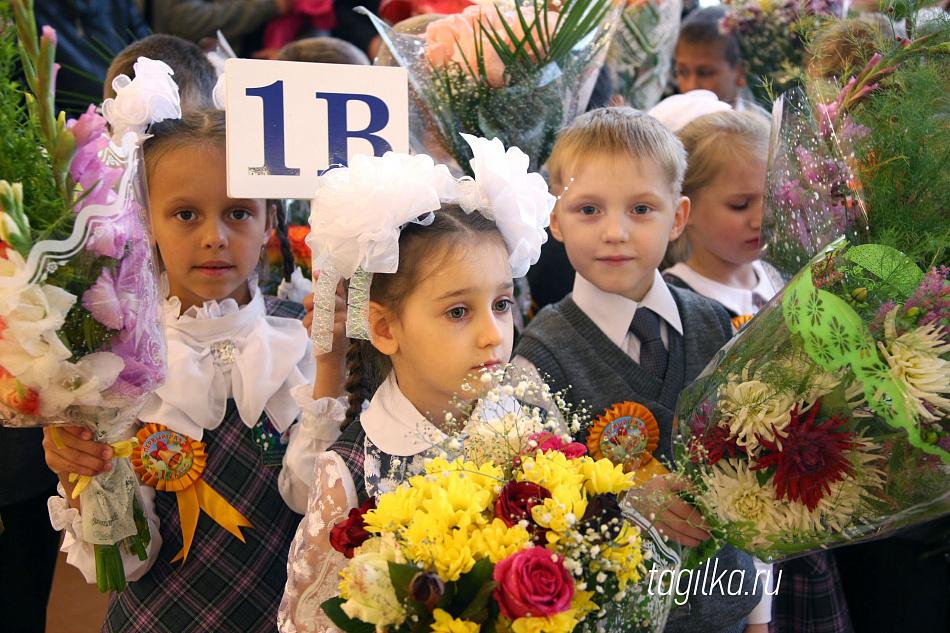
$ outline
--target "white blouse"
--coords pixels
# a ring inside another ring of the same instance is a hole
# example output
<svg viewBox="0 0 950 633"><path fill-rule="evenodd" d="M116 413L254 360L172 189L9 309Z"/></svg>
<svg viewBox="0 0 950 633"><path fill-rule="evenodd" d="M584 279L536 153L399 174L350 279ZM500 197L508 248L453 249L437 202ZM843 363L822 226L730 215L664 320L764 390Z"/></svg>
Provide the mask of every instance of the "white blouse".
<svg viewBox="0 0 950 633"><path fill-rule="evenodd" d="M213 431L223 422L228 398L233 398L244 423L251 429L265 411L278 432L289 431L289 441L278 479L279 490L287 505L296 512L304 513L316 458L339 436L339 424L331 421L345 411L344 403L331 399L312 400L315 366L310 357L309 337L299 320L268 315L263 297L256 285L251 284L252 301L240 307L235 300L209 301L200 307L194 306L182 313L180 301L174 297L165 300L165 319L169 369L166 381L150 398L139 415L140 423L156 422L198 441L206 431ZM94 547L83 540L83 521L80 512L70 506L60 485L60 496L51 497L48 503L53 528L66 531L61 550L67 554L67 561L79 569L89 583L95 582ZM155 508L155 489L143 484L140 488L152 536L146 561L122 551L127 580L133 581L142 577L151 567L162 544ZM130 438L141 426L136 425L129 432Z"/></svg>

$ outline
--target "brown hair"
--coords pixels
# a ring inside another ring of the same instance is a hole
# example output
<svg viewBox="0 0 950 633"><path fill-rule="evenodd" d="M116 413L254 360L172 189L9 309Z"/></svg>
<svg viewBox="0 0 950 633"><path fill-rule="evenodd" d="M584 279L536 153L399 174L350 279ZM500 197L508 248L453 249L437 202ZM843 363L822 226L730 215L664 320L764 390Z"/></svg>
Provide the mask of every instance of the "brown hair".
<svg viewBox="0 0 950 633"><path fill-rule="evenodd" d="M217 75L213 66L199 47L195 44L179 37L165 34L154 34L134 42L118 53L109 66L103 88L103 98L114 98L116 94L112 86L113 79L121 74L134 78L134 63L141 57L163 61L174 71L173 79L178 86L183 113L214 108L212 94L217 81Z"/></svg>
<svg viewBox="0 0 950 633"><path fill-rule="evenodd" d="M679 135L688 154L688 164L682 187L683 195L690 196L711 183L717 176L724 165L740 161L746 161L756 158L766 161L768 153L770 128L768 120L764 115L754 111L740 111L729 110L708 114L694 119L683 128ZM685 230L668 248L664 266L688 259L690 250Z"/></svg>
<svg viewBox="0 0 950 633"><path fill-rule="evenodd" d="M364 52L350 42L332 37L314 37L291 42L282 47L277 54L276 60L287 61L357 65L370 65L370 60Z"/></svg>
<svg viewBox="0 0 950 633"><path fill-rule="evenodd" d="M645 160L655 163L667 177L673 195L678 197L686 167L686 154L682 144L672 132L658 121L644 112L626 107L610 107L592 110L578 117L559 132L547 164L550 172L550 182L552 189L564 190L569 181L568 172L586 159L594 155L628 156L635 161Z"/></svg>
<svg viewBox="0 0 950 633"><path fill-rule="evenodd" d="M410 295L422 280L423 271L430 269L427 265L436 256L447 257L475 243L483 237L490 236L504 245L502 236L496 224L477 212L467 213L455 204L444 203L435 213L433 223L424 226L416 223L406 224L401 230L399 240L399 258L397 272L390 274L374 274L370 290L370 300L379 304L396 315L401 314ZM348 408L341 429L346 427L358 418L364 402L372 397L392 369L391 360L375 348L369 340L355 339L346 352L347 378L345 387L348 392Z"/></svg>
<svg viewBox="0 0 950 633"><path fill-rule="evenodd" d="M167 119L152 125L148 131L150 135L143 144L143 151L147 181L151 180L155 167L164 155L172 151L185 147L200 147L216 149L224 153L226 146L226 117L223 110L203 110L184 113L182 119ZM280 243L282 259L282 275L285 280L289 280L294 270L294 258L288 236L288 226L286 209L280 200L271 200L267 203L276 205L276 233Z"/></svg>
<svg viewBox="0 0 950 633"><path fill-rule="evenodd" d="M733 69L741 63L741 54L736 36L724 31L721 24L727 13L728 9L721 5L698 9L688 14L681 25L677 42L684 42L688 44L721 48L723 58Z"/></svg>

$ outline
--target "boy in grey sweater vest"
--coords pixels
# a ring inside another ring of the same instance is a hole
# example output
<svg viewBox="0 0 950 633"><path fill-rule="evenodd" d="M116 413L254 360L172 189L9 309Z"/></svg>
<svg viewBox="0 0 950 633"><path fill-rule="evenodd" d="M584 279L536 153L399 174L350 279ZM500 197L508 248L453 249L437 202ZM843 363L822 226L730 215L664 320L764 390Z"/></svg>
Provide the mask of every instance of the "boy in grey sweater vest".
<svg viewBox="0 0 950 633"><path fill-rule="evenodd" d="M673 417L678 396L733 333L724 308L696 294L669 287L656 271L670 240L681 234L689 215L689 200L680 194L687 159L680 140L653 118L630 108L606 108L585 113L560 132L548 163L552 192L560 197L551 218L551 234L564 245L576 273L574 292L559 303L545 308L527 327L516 348L515 363L536 368L556 391L569 387L566 399L577 407L582 401L592 417L614 405L631 400L652 412L660 432L659 445L652 455L662 463L672 465ZM696 573L730 574L741 570L742 584L740 591L697 591L691 582L680 583L682 591L691 591L686 604L673 610L666 628L667 633L752 633L767 630L770 597L763 598L751 557L729 546L722 549ZM643 484L646 498L669 498L656 512L658 525L675 541L690 547L710 538L699 511L675 496L676 486L671 477L660 476ZM747 624L746 619L761 600L762 604Z"/></svg>

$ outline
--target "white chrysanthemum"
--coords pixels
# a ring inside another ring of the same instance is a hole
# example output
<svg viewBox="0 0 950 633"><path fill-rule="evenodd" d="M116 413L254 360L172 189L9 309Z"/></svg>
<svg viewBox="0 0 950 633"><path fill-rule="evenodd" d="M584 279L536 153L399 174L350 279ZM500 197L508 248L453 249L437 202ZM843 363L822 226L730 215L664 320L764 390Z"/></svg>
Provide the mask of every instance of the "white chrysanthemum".
<svg viewBox="0 0 950 633"><path fill-rule="evenodd" d="M940 395L950 392L950 362L939 356L950 351L950 343L943 342L940 333L940 326L935 322L897 336L895 324L897 307L885 317L885 337L887 345L879 341L878 345L890 368L892 376L905 387L908 393L914 400L914 408L924 422L932 422L938 419L924 404L950 412L950 400Z"/></svg>
<svg viewBox="0 0 950 633"><path fill-rule="evenodd" d="M755 473L748 468L748 463L743 460L733 459L722 459L712 468L705 479L708 489L703 498L706 504L714 511L718 518L728 521L752 522L759 533L750 540L749 545L767 545L771 542L768 536L775 536L784 530L804 529L807 524L807 511L802 504L786 504L776 499L774 486L770 485L764 487L759 484Z"/></svg>
<svg viewBox="0 0 950 633"><path fill-rule="evenodd" d="M792 394L782 391L776 391L775 387L768 383L748 378L747 370L743 370L742 381L730 380L721 386L719 396L719 406L722 413L720 424L729 428L731 435L737 437L737 444L744 447L751 454L755 454L760 447L759 436L771 442L776 440L774 429L781 432L790 422L790 411L799 402Z"/></svg>

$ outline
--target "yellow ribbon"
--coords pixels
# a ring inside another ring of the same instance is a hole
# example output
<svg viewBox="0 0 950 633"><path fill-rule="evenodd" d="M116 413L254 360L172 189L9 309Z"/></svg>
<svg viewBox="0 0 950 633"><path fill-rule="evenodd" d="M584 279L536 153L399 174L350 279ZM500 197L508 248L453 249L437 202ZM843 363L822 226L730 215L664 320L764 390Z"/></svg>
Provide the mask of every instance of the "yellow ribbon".
<svg viewBox="0 0 950 633"><path fill-rule="evenodd" d="M237 510L200 478L191 486L183 490L176 492L181 520L184 546L171 562L181 559L184 564L191 546L196 529L200 511L203 510L221 526L243 542L246 541L238 528L243 527L253 527L251 523Z"/></svg>
<svg viewBox="0 0 950 633"><path fill-rule="evenodd" d="M192 545L201 510L242 542L246 542L239 528L253 526L248 519L203 481L201 477L206 463L205 444L169 430L164 425L148 424L138 432L139 446L132 452L132 465L145 484L167 492L176 492L182 529L183 548L170 562L185 561ZM169 447L179 445L181 450L168 452L178 453L171 470L156 467L155 460L147 451L158 445L157 439L163 439Z"/></svg>
<svg viewBox="0 0 950 633"><path fill-rule="evenodd" d="M127 440L120 441L109 444L113 450L112 459L128 458L132 456L133 448L138 444L138 440L134 437ZM70 483L78 481L71 495L73 499L77 498L91 480L92 476L70 473L68 479ZM57 427L51 427L50 432L51 438L56 446L61 449L67 448L65 444L62 440Z"/></svg>

